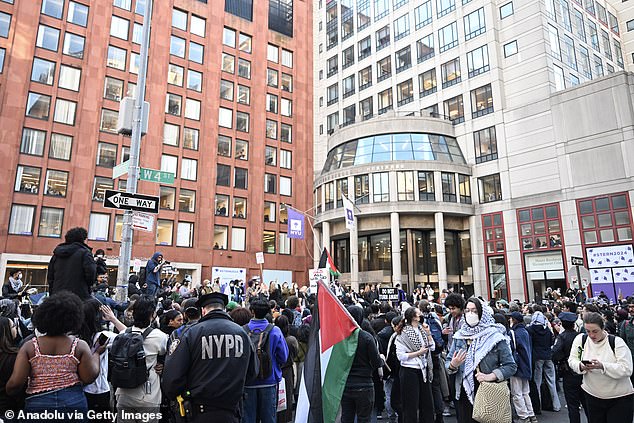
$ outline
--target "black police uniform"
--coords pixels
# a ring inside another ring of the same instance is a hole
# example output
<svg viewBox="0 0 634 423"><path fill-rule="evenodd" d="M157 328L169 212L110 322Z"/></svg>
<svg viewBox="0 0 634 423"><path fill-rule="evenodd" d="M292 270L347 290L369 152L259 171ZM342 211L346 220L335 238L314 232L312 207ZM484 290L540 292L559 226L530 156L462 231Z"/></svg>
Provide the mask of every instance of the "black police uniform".
<svg viewBox="0 0 634 423"><path fill-rule="evenodd" d="M249 338L243 329L233 321L226 312L219 310L212 310L186 331L175 347L173 344L165 363L162 384L165 395L171 400L175 400L177 396L189 391L193 410L191 422L221 423L240 422L241 402L245 383L255 378L257 374L257 358Z"/></svg>
<svg viewBox="0 0 634 423"><path fill-rule="evenodd" d="M564 394L567 405L570 423L580 423L580 417L579 408L582 404L587 417L587 408L585 402L585 397L581 387L583 376L577 374L571 370L567 363L568 358L570 354L573 342L578 334L575 330L567 329L558 335L552 349L553 351L553 362L558 363L558 370L559 374L563 379L563 384Z"/></svg>

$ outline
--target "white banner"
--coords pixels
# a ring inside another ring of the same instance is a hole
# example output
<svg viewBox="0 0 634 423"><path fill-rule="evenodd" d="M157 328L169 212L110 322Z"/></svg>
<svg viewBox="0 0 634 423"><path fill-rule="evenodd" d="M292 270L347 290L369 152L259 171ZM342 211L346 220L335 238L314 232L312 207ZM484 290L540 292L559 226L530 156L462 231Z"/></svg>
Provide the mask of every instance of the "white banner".
<svg viewBox="0 0 634 423"><path fill-rule="evenodd" d="M589 248L586 249L589 268L605 268L625 266L634 266L634 254L632 244L620 245L601 247Z"/></svg>
<svg viewBox="0 0 634 423"><path fill-rule="evenodd" d="M228 289L230 281L234 280L238 280L238 286L240 282L246 283L246 269L244 268L212 267L212 281L218 283L220 287L220 291L228 295Z"/></svg>
<svg viewBox="0 0 634 423"><path fill-rule="evenodd" d="M349 230L353 230L355 227L354 210L354 206L350 200L347 197L343 196L343 204L345 212L345 216L346 228Z"/></svg>

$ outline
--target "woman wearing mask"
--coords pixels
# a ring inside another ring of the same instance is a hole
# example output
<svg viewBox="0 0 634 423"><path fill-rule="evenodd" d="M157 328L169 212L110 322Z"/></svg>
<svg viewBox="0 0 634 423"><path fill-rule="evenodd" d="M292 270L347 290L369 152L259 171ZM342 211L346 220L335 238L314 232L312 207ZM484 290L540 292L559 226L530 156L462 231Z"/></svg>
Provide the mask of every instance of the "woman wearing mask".
<svg viewBox="0 0 634 423"><path fill-rule="evenodd" d="M22 277L22 271L18 270L11 270L8 282L5 283L2 288L2 297L10 299L14 299L18 298L23 286Z"/></svg>
<svg viewBox="0 0 634 423"><path fill-rule="evenodd" d="M488 306L484 306L479 299L472 297L467 301L464 311L465 322L453 336L453 340L445 362L449 374L455 374L455 388L457 404L456 411L458 423L475 423L472 417L475 394L480 382L495 382L507 380L514 375L517 369L506 335L506 330L502 325L495 323L491 310Z"/></svg>
<svg viewBox="0 0 634 423"><path fill-rule="evenodd" d="M588 414L588 421L594 423L603 423L619 421L626 422L631 422L634 416L634 389L630 380L633 369L632 356L627 344L619 337L611 338L605 330L603 318L599 313L587 312L584 316L584 326L587 334L578 334L573 342L568 362L569 366L575 373L583 375L583 382L581 387L585 394Z"/></svg>
<svg viewBox="0 0 634 423"><path fill-rule="evenodd" d="M400 363L400 387L403 415L403 421L412 423L421 422L430 423L434 421L433 402L431 383L433 376L433 369L431 352L436 348L428 324L421 324L421 311L415 307L409 307L405 312L404 317L396 328L396 354Z"/></svg>

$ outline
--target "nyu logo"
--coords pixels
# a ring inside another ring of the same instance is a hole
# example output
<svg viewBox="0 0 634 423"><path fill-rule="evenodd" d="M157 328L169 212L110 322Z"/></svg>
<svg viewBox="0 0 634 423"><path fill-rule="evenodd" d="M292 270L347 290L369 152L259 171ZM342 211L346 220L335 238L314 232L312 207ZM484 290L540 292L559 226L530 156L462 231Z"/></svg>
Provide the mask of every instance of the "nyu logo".
<svg viewBox="0 0 634 423"><path fill-rule="evenodd" d="M297 219L290 219L290 233L293 235L302 235L302 221Z"/></svg>

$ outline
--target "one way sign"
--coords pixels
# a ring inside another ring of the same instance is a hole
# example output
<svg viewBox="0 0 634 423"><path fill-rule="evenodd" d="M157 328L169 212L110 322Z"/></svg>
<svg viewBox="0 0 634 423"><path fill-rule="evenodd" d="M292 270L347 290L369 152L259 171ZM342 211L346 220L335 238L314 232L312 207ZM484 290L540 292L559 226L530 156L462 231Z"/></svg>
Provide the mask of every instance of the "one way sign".
<svg viewBox="0 0 634 423"><path fill-rule="evenodd" d="M158 213L159 197L115 191L113 190L106 190L103 206L107 208L112 208L124 210L131 210L152 213Z"/></svg>

